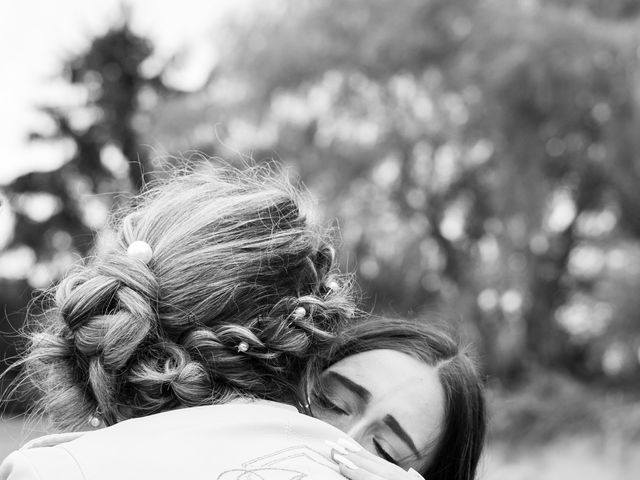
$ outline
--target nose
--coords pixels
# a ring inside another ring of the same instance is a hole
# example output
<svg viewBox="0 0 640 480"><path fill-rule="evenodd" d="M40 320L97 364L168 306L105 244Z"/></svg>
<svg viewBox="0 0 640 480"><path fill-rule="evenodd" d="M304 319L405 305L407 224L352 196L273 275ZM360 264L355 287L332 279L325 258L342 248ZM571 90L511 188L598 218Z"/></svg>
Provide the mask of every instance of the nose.
<svg viewBox="0 0 640 480"><path fill-rule="evenodd" d="M346 432L349 436L358 442L358 443L363 444L364 442L367 430L367 426L366 422L362 419L354 422L347 427Z"/></svg>

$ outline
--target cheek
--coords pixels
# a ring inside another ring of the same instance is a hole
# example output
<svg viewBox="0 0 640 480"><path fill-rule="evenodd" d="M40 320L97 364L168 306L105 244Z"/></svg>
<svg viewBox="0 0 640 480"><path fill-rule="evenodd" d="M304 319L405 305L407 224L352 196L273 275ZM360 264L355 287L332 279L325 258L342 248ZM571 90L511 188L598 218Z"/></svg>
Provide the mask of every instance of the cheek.
<svg viewBox="0 0 640 480"><path fill-rule="evenodd" d="M327 410L321 410L314 413L314 417L325 422L346 433L349 431L352 423L349 416L337 414Z"/></svg>
<svg viewBox="0 0 640 480"><path fill-rule="evenodd" d="M416 444L419 450L424 453L423 459L418 466L422 468L433 460L433 457L440 445L442 433L442 419L430 419L431 421L430 426L425 424L425 428ZM416 466L412 467L417 469Z"/></svg>
<svg viewBox="0 0 640 480"><path fill-rule="evenodd" d="M357 422L354 418L347 416L333 415L329 414L322 416L320 415L316 417L338 429L352 438L366 450L372 454L378 456L373 443L373 437L369 429L360 428L361 424Z"/></svg>

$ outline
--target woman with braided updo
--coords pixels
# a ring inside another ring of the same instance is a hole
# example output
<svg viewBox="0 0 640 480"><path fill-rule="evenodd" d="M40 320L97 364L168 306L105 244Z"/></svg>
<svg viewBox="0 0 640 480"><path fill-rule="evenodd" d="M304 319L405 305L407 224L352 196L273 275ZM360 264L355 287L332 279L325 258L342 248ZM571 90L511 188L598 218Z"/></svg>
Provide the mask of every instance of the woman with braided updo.
<svg viewBox="0 0 640 480"><path fill-rule="evenodd" d="M59 429L84 432L45 437L10 455L0 470L1 479L204 478L295 478L303 471L310 478L339 478L338 469L320 439L340 436L339 430L295 411L302 373L310 359L333 338L337 327L355 314L349 284L337 275L333 249L326 235L310 222L301 193L271 169L217 169L184 175L149 189L134 207L114 218L115 242L69 273L56 288L52 307L45 315L43 327L32 335L29 351L22 363L26 378L38 392L37 409Z"/></svg>

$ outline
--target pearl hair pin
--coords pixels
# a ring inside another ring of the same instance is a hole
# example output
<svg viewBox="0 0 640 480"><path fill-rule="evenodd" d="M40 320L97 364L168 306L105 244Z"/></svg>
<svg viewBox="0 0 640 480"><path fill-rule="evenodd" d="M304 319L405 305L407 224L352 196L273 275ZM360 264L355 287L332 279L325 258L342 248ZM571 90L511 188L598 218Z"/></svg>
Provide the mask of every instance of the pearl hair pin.
<svg viewBox="0 0 640 480"><path fill-rule="evenodd" d="M329 290L333 292L337 291L340 288L338 283L335 281L331 281L326 285Z"/></svg>
<svg viewBox="0 0 640 480"><path fill-rule="evenodd" d="M92 416L89 421L88 423L94 428L98 428L101 424L101 419L96 416Z"/></svg>
<svg viewBox="0 0 640 480"><path fill-rule="evenodd" d="M249 349L249 346L247 342L243 341L238 344L237 349L238 352L246 353Z"/></svg>
<svg viewBox="0 0 640 480"><path fill-rule="evenodd" d="M153 256L153 252L149 244L143 241L133 241L127 249L127 255L130 257L135 258L148 265Z"/></svg>
<svg viewBox="0 0 640 480"><path fill-rule="evenodd" d="M297 307L293 312L293 317L297 319L300 319L305 317L307 313L305 308L300 306L301 307Z"/></svg>

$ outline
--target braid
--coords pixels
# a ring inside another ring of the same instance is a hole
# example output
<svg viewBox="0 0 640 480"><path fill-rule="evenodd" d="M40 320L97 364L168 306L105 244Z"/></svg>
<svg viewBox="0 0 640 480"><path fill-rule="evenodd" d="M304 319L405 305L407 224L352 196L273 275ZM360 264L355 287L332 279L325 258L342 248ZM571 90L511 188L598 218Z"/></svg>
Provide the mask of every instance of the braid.
<svg viewBox="0 0 640 480"><path fill-rule="evenodd" d="M186 351L178 346L170 343L158 343L144 352L137 361L129 370L127 380L129 389L137 394L137 404L131 406L135 409L135 416L161 411L178 405L189 406L199 405L212 398L213 386L211 376L201 363L192 360Z"/></svg>

